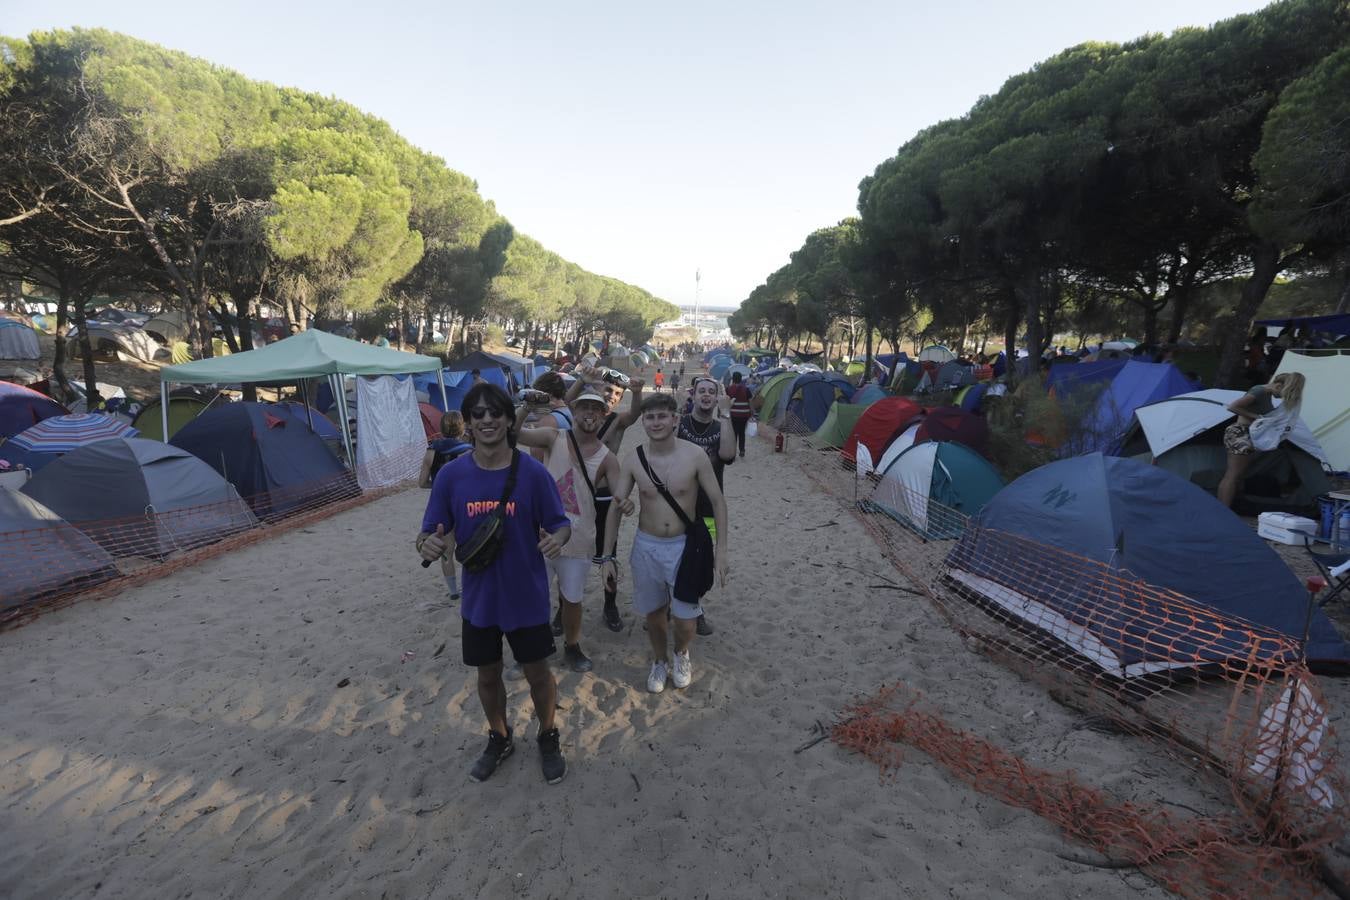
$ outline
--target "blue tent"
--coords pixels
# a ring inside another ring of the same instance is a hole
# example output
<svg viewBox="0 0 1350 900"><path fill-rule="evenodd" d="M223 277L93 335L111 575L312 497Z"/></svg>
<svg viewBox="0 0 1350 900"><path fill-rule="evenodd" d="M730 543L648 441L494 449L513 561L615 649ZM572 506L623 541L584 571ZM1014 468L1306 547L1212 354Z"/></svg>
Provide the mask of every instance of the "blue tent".
<svg viewBox="0 0 1350 900"><path fill-rule="evenodd" d="M882 388L877 385L872 383L868 383L857 390L849 402L856 404L869 404L885 397L889 396Z"/></svg>
<svg viewBox="0 0 1350 900"><path fill-rule="evenodd" d="M524 370L503 359L494 354L477 351L449 364L445 369L446 372L463 372L470 373L477 369L484 380L497 385L512 393L528 385L531 381L523 381ZM504 365L512 372L510 378L503 370Z"/></svg>
<svg viewBox="0 0 1350 900"><path fill-rule="evenodd" d="M306 419L276 404L243 402L226 404L204 412L174 435L170 443L187 451L207 463L231 483L259 517L281 515L326 497L354 495L358 490L353 476L331 451L322 437L308 426Z"/></svg>
<svg viewBox="0 0 1350 900"><path fill-rule="evenodd" d="M1100 360L1070 364L1060 363L1051 365L1045 384L1047 391L1054 391L1055 395L1061 398L1069 396L1076 390L1088 385L1112 381L1129 361L1122 358Z"/></svg>
<svg viewBox="0 0 1350 900"><path fill-rule="evenodd" d="M1116 676L1127 677L1236 659L1272 660L1279 644L1255 640L1243 623L1255 623L1298 641L1303 634L1309 599L1301 584L1277 554L1249 526L1202 489L1158 467L1095 453L1050 463L1024 475L995 495L947 558L947 582L966 598L1019 627L1046 633ZM1323 667L1350 664L1350 649L1320 609L1313 607L1307 658ZM1175 592L1195 602L1187 605L1166 593Z"/></svg>
<svg viewBox="0 0 1350 900"><path fill-rule="evenodd" d="M879 370L879 374L887 380L893 375L896 365L908 362L908 356L904 353L892 353L890 354L877 354L873 356L873 363L875 368Z"/></svg>
<svg viewBox="0 0 1350 900"><path fill-rule="evenodd" d="M823 424L831 406L838 400L849 402L854 394L854 386L843 375L833 372L808 372L798 376L780 396L780 407L796 421L802 423L809 431L814 432Z"/></svg>
<svg viewBox="0 0 1350 900"><path fill-rule="evenodd" d="M735 362L730 355L719 355L714 357L709 365L709 375L716 379L721 380L724 375Z"/></svg>
<svg viewBox="0 0 1350 900"><path fill-rule="evenodd" d="M981 382L969 386L963 389L958 395L959 406L963 411L977 413L981 411L982 402L989 388L989 382Z"/></svg>
<svg viewBox="0 0 1350 900"><path fill-rule="evenodd" d="M269 405L283 407L299 420L312 427L315 432L322 438L329 441L341 442L342 438L340 430L333 421L312 408L307 412L305 405L298 401L286 401Z"/></svg>
<svg viewBox="0 0 1350 900"><path fill-rule="evenodd" d="M467 371L452 371L447 369L442 371L447 402L443 402L440 387L435 373L421 373L413 376L416 390L427 393L431 404L443 412L460 410L463 401L473 383L471 373ZM497 376L503 383L505 379L498 368Z"/></svg>
<svg viewBox="0 0 1350 900"><path fill-rule="evenodd" d="M1089 416L1083 437L1065 446L1068 453L1079 453L1097 451L1113 454L1118 452L1132 421L1135 410L1142 406L1195 390L1197 386L1170 363L1153 363L1130 360L1120 370L1098 399L1094 412Z"/></svg>

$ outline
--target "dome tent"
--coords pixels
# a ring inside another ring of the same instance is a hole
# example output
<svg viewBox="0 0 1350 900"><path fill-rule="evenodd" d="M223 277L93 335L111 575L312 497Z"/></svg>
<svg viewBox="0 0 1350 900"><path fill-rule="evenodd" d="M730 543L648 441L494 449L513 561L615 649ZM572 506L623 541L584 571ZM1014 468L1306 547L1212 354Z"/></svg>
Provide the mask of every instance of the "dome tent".
<svg viewBox="0 0 1350 900"><path fill-rule="evenodd" d="M353 476L331 451L320 434L310 428L305 418L277 405L241 402L226 404L205 413L178 431L170 443L195 455L231 483L259 517L279 516L337 492L352 495L358 492Z"/></svg>
<svg viewBox="0 0 1350 900"><path fill-rule="evenodd" d="M171 552L208 543L258 524L232 487L200 460L181 449L146 439L121 437L81 446L44 467L21 490L82 530L115 556L164 556Z"/></svg>
<svg viewBox="0 0 1350 900"><path fill-rule="evenodd" d="M1122 455L1143 459L1150 457L1153 463L1213 494L1227 469L1227 454L1223 444L1223 431L1236 417L1227 407L1243 393L1215 388L1176 396L1136 409L1134 423L1123 442ZM1299 420L1289 436L1273 450L1257 454L1246 470L1233 502L1238 512L1257 513L1268 511L1309 512L1315 507L1317 497L1332 490L1324 468L1324 452L1305 423Z"/></svg>
<svg viewBox="0 0 1350 900"><path fill-rule="evenodd" d="M91 586L118 575L111 556L89 538L42 504L23 493L0 489L0 613L8 612L64 589Z"/></svg>
<svg viewBox="0 0 1350 900"><path fill-rule="evenodd" d="M1241 665L1270 659L1277 643L1253 641L1250 622L1300 642L1310 622L1307 656L1317 667L1342 667L1350 662L1350 649L1320 609L1310 605L1302 584L1278 556L1248 525L1203 490L1160 468L1133 460L1094 453L1049 463L1022 476L997 493L947 557L944 581L959 595L1005 622L1041 635L1117 677L1129 678L1172 669L1187 669L1238 659Z"/></svg>
<svg viewBox="0 0 1350 900"><path fill-rule="evenodd" d="M791 422L798 426L798 430L813 432L823 424L832 405L838 401L848 401L854 393L854 386L840 374L831 372L823 373L811 372L798 375L789 388L780 395L779 402L780 410L785 413L784 422Z"/></svg>
<svg viewBox="0 0 1350 900"><path fill-rule="evenodd" d="M58 402L34 390L0 380L0 439L6 439L25 430L46 418L68 414L68 410Z"/></svg>
<svg viewBox="0 0 1350 900"><path fill-rule="evenodd" d="M869 405L859 418L842 449L843 456L848 460L855 460L857 444L862 443L867 447L871 459L879 460L892 442L914 419L922 414L922 408L909 399L900 397L885 397Z"/></svg>
<svg viewBox="0 0 1350 900"><path fill-rule="evenodd" d="M973 450L953 442L928 442L911 446L898 455L881 473L881 479L871 497L871 505L930 539L957 537L961 534L967 517L977 514L1003 487L1003 481L989 463Z"/></svg>
<svg viewBox="0 0 1350 900"><path fill-rule="evenodd" d="M16 360L21 359L32 360L41 359L41 352L36 332L31 326L7 317L0 316L0 359Z"/></svg>

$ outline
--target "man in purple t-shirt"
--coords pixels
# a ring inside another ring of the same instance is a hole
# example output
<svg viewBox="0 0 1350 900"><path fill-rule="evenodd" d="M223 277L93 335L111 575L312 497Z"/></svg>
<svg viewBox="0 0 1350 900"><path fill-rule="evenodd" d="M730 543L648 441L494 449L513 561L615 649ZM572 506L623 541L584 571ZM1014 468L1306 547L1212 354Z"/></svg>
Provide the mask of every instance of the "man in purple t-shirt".
<svg viewBox="0 0 1350 900"><path fill-rule="evenodd" d="M459 544L468 544L476 529L500 504L514 457L518 474L503 517L504 540L500 555L480 572L463 571L462 646L464 664L477 667L478 694L489 724L489 744L468 775L473 781L485 781L514 750L513 733L507 723L506 692L503 680L502 638L506 639L528 682L540 729L538 738L543 772L550 785L562 781L567 770L555 724L556 684L546 660L556 651L549 622L550 596L545 557L556 558L570 538L570 526L553 479L541 463L513 448L514 407L505 391L489 382L472 386L463 402L461 411L473 437L474 449L443 466L435 478L416 547L423 560L435 561Z"/></svg>

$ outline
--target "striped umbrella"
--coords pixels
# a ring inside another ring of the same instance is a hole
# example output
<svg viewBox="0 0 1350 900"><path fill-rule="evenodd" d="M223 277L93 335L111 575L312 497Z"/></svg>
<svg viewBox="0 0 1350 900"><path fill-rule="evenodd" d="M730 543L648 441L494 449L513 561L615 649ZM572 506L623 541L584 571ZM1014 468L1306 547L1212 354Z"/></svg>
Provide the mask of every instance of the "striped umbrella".
<svg viewBox="0 0 1350 900"><path fill-rule="evenodd" d="M58 454L68 452L86 444L117 437L136 437L139 433L135 428L114 417L98 413L60 415L45 419L11 438L8 442L28 451L52 454Z"/></svg>

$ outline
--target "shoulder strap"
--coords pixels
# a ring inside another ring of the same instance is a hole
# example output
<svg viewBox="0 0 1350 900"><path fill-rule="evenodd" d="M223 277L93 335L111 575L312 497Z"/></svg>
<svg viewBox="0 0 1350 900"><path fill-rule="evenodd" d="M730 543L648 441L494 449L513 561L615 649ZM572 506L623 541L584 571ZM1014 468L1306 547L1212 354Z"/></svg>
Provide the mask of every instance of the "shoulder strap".
<svg viewBox="0 0 1350 900"><path fill-rule="evenodd" d="M503 510L513 491L516 485L519 463L520 454L519 450L513 448L512 453L512 458L508 474L501 499L498 506L498 510Z"/></svg>
<svg viewBox="0 0 1350 900"><path fill-rule="evenodd" d="M648 463L643 446L638 446L637 451L637 456L646 473L654 486L677 514L683 525L688 529L693 526L693 522L673 496L669 492L663 482L655 474Z"/></svg>
<svg viewBox="0 0 1350 900"><path fill-rule="evenodd" d="M603 424L597 433L597 437L603 440L610 427L618 417L618 413L612 412L607 415Z"/></svg>
<svg viewBox="0 0 1350 900"><path fill-rule="evenodd" d="M566 432L573 450L575 451L576 461L575 465L580 469L593 499L596 495L596 490L587 470L586 461L580 450L579 445L573 431L569 430Z"/></svg>

